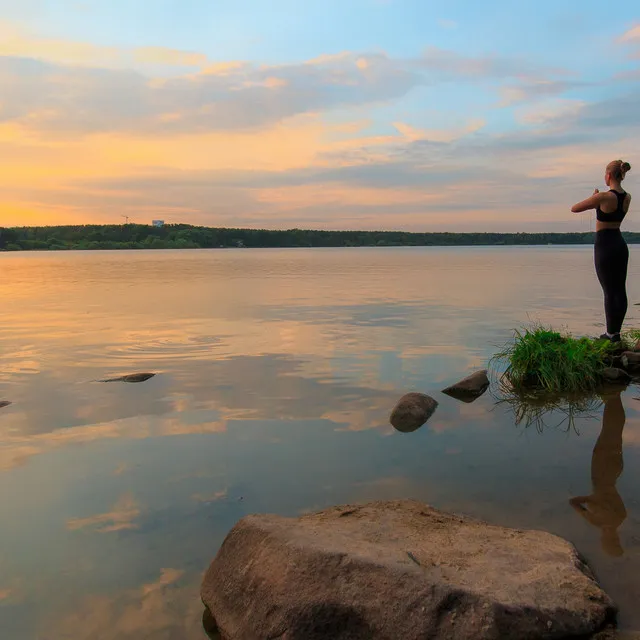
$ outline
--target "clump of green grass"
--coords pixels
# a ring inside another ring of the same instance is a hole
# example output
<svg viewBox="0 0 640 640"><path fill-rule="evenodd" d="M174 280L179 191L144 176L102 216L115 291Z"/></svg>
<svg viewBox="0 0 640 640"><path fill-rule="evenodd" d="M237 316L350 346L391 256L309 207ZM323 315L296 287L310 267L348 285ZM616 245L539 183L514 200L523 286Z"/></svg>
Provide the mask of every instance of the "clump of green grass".
<svg viewBox="0 0 640 640"><path fill-rule="evenodd" d="M640 329L632 329L627 331L622 334L622 340L626 347L631 348L637 344L640 340Z"/></svg>
<svg viewBox="0 0 640 640"><path fill-rule="evenodd" d="M500 361L507 365L502 377L502 384L507 383L510 388L517 392L521 390L537 390L553 394L576 394L593 392L601 385L603 378L603 370L611 364L613 355L621 347L604 340L596 340L585 337L577 338L551 330L542 326L534 326L520 331L516 330L513 341L505 346L492 360Z"/></svg>

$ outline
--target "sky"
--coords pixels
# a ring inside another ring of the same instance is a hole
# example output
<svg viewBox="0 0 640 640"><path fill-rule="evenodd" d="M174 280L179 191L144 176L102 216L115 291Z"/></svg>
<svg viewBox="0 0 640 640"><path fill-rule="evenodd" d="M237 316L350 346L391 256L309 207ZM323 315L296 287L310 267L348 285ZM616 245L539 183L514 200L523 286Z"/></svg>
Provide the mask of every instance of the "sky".
<svg viewBox="0 0 640 640"><path fill-rule="evenodd" d="M508 2L504 0L432 2L423 0L23 0L0 0L0 225L122 223L127 215L133 223L150 223L152 219L214 226L431 231L587 231L591 214L570 214L570 206L604 185L604 166L619 157L633 165L624 185L632 194L640 173L640 9L633 0L618 0L612 5L586 0ZM633 205L625 228L640 231Z"/></svg>

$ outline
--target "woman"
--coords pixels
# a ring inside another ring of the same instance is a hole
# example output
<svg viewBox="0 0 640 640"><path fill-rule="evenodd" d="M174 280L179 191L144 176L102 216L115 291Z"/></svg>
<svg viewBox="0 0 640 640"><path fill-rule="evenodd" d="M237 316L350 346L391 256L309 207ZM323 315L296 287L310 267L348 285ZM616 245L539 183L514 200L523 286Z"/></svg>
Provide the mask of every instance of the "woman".
<svg viewBox="0 0 640 640"><path fill-rule="evenodd" d="M600 338L619 343L621 330L627 310L626 280L629 254L628 248L620 230L620 225L629 209L631 196L622 189L621 184L630 168L630 163L615 159L606 166L605 183L611 190L601 193L597 188L591 197L574 205L571 210L575 214L595 208L597 216L596 233L594 252L596 273L603 290L607 330Z"/></svg>

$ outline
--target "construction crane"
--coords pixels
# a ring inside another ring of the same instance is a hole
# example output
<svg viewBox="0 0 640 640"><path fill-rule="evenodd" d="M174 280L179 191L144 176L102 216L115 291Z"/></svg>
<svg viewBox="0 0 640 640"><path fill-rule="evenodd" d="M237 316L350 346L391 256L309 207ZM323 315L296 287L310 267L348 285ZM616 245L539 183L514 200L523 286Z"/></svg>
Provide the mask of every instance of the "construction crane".
<svg viewBox="0 0 640 640"><path fill-rule="evenodd" d="M123 215L121 217L125 218L125 224L129 224L129 216Z"/></svg>

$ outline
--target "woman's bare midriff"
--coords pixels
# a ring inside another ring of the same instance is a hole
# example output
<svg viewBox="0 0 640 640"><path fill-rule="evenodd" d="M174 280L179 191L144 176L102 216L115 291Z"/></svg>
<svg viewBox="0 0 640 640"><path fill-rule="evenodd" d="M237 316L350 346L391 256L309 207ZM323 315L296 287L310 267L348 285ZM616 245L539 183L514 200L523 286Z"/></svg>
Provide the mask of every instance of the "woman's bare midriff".
<svg viewBox="0 0 640 640"><path fill-rule="evenodd" d="M597 221L596 224L596 231L598 231L608 229L620 229L621 223L617 222L609 222Z"/></svg>

